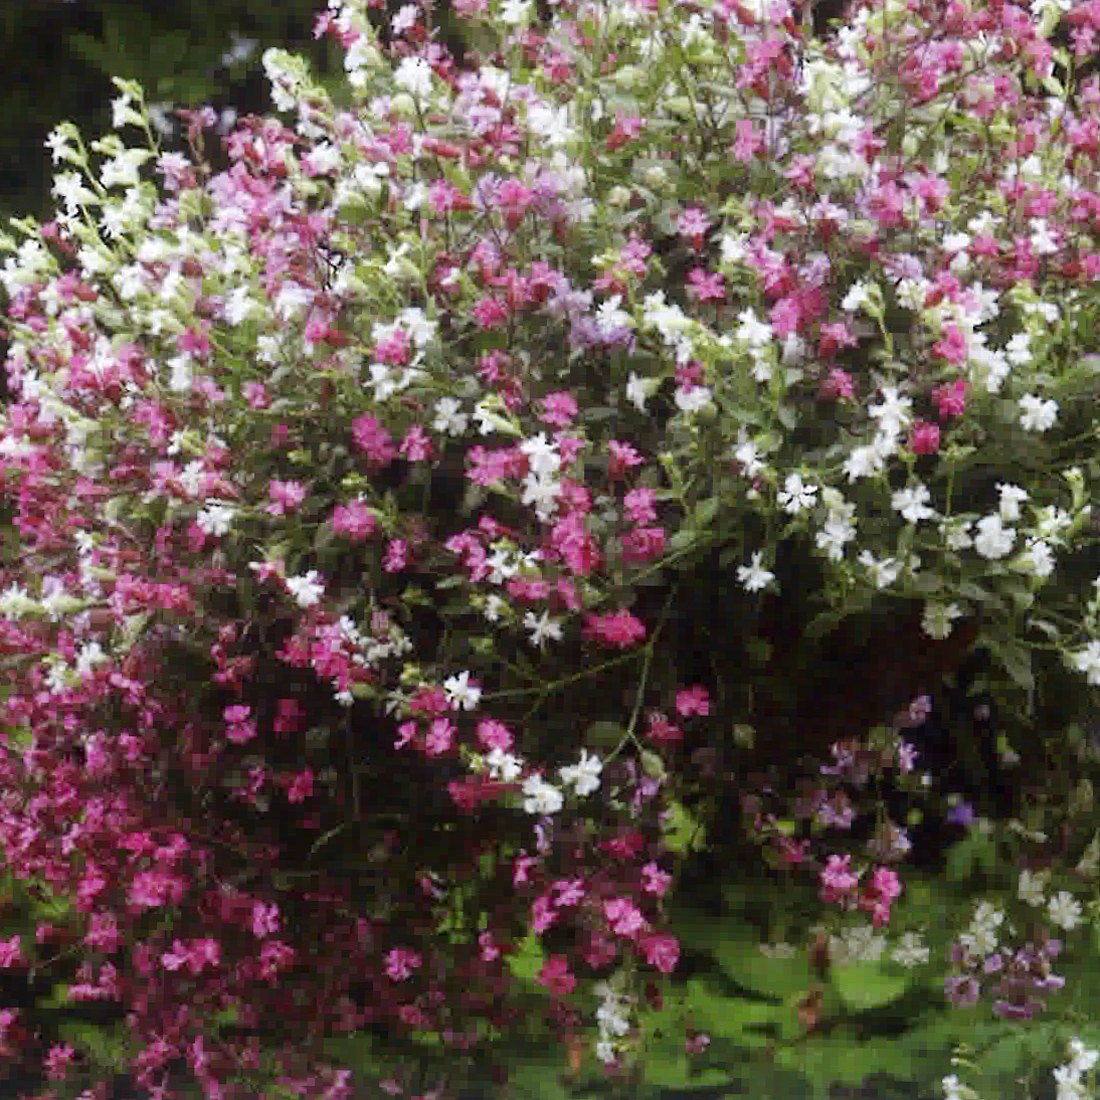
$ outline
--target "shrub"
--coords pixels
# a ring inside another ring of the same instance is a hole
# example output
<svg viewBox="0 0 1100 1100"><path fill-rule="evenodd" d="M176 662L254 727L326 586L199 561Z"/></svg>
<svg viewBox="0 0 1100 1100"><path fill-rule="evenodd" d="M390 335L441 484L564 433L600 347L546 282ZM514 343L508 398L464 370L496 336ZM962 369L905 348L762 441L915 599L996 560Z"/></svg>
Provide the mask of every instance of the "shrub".
<svg viewBox="0 0 1100 1100"><path fill-rule="evenodd" d="M358 3L332 4L317 23L345 45L350 101L336 106L289 54L265 54L277 107L297 120L248 119L225 141L232 168L212 176L201 158L209 111L187 114L193 157L159 153L137 85L118 80L117 124L141 128L146 145L55 130L58 218L7 242L12 392L0 448L21 549L6 565L0 631L11 676L0 841L13 873L69 901L59 920L7 948L7 966L55 967L70 999L118 1002L128 1014L137 1080L161 1093L184 1070L214 1098L275 1078L300 1095L348 1096L349 1076L325 1060L326 1038L366 1027L435 1035L461 1051L523 1024L517 979L542 987L546 1016L567 1041L597 1028L596 1057L614 1070L634 1064L639 1003L678 962L664 897L708 822L691 801L731 769L750 836L775 864L810 871L835 922L885 925L904 885L889 864L905 853L904 831L884 820L865 853L836 833L876 804L872 777L913 773L911 690L934 688L903 676L814 738L791 667L811 677L815 640L912 614L906 649L931 682L977 638L992 654L1013 745L1040 723L1043 753L1065 763L1035 814L1076 827L1058 793L1089 761L1078 721L1100 676L1087 478L1092 477L1093 251L1096 79L1050 113L1052 8L1033 19L1012 5L863 5L830 42L804 40L788 6L561 5L544 22L530 3L468 4L471 69L459 72L416 8L403 8L387 60ZM668 644L678 598L713 553L734 661ZM1031 1012L1034 988L1022 979L1000 989L998 1012ZM954 960L965 970L987 953L971 927ZM84 949L81 962L47 953L58 928ZM50 1079L64 1077L76 1051L44 1051ZM800 664L775 660L783 618ZM1071 931L1069 891L1050 919Z"/></svg>

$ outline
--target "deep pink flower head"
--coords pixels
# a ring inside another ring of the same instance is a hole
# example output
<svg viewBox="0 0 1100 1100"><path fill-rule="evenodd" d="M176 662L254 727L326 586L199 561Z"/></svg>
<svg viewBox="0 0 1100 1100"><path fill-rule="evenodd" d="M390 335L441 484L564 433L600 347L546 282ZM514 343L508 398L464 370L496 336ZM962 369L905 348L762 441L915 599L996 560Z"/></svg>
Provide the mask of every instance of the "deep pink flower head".
<svg viewBox="0 0 1100 1100"><path fill-rule="evenodd" d="M918 455L933 454L938 451L940 440L940 431L938 425L924 421L917 421L914 425L912 432L911 445L913 452Z"/></svg>

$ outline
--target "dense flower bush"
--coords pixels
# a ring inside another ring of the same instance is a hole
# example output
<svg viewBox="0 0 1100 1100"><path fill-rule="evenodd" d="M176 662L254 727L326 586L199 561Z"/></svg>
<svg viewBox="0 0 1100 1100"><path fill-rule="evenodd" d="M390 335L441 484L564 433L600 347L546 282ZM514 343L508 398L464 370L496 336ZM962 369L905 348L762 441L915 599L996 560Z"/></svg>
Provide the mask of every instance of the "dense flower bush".
<svg viewBox="0 0 1100 1100"><path fill-rule="evenodd" d="M924 717L922 700L884 698L881 718L823 743L786 712L766 611L779 590L800 637L871 617L917 620L900 656L975 637L992 653L1014 753L1028 765L1058 756L1057 783L1076 783L1090 751L1083 719L1100 664L1088 483L1094 476L1097 103L1095 77L1070 97L1051 73L1058 5L867 3L826 44L806 37L789 4L559 3L544 20L531 2L469 0L470 68L459 71L416 6L401 9L386 58L360 4L333 2L317 23L346 47L347 100L336 104L287 53L265 55L277 107L294 120L247 119L225 140L231 168L214 176L202 158L206 111L188 116L192 156L160 153L138 86L119 80L115 133L90 144L64 124L51 137L59 212L47 226L24 222L3 270L12 337L0 455L21 547L4 568L0 631L9 676L0 842L13 873L70 906L4 951L4 967L53 968L71 1000L117 1003L136 1039L134 1073L159 1096L189 1073L210 1097L241 1095L271 1077L301 1096L351 1096L351 1076L323 1055L326 1037L367 1027L434 1033L461 1051L519 1025L516 975L534 977L551 1023L567 1040L594 1034L597 1059L625 1068L642 1038L634 1013L679 960L664 901L703 824L686 806L732 759L748 832L774 863L813 875L835 927L888 926L908 842L902 824L882 819L866 850L846 838L885 775L920 786L908 734ZM998 1013L1030 1016L1052 982L1050 929L1079 923L1068 870L1047 908L990 984ZM739 669L700 667L669 641L683 584L714 552ZM948 995L976 1001L999 943L982 909L951 960ZM57 1044L42 1052L12 1011L2 1018L5 1045L26 1045L60 1083L85 1053ZM1071 802L1042 782L1020 844L1045 821L1075 844ZM1088 4L1067 12L1078 56L1088 51L1097 15ZM799 749L820 750L796 787Z"/></svg>

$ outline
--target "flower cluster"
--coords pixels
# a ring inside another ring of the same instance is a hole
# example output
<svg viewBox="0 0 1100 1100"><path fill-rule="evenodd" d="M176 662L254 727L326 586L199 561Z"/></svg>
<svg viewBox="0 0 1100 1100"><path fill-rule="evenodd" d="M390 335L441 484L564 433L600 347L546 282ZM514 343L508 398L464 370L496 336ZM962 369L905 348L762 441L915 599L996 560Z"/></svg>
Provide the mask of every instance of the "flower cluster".
<svg viewBox="0 0 1100 1100"><path fill-rule="evenodd" d="M0 843L13 874L74 899L65 919L92 955L74 988L126 1005L139 1083L163 1091L183 1063L212 1097L274 1044L285 1086L337 1100L351 1085L321 1054L322 1036L376 1020L470 1044L469 1020L504 1026L517 944L561 939L536 968L552 1022L570 1035L578 998L597 995L595 1054L606 1063L630 1057L630 982L672 972L680 950L662 903L682 841L683 744L731 728L754 732L753 692L711 691L665 646L675 587L659 612L645 596L675 563L716 548L736 581L729 610L767 650L759 602L805 580L778 552L793 546L824 580L795 627L811 635L864 610L917 608L916 640L948 644L977 618L1015 704L1031 705L1036 676L1075 670L1083 693L1100 683L1100 595L1091 601L1077 551L1089 544L1094 301L1098 80L1055 108L1035 90L1051 77L1051 18L1003 4L860 3L831 39L802 41L789 3L692 5L568 0L536 27L532 4L483 0L455 5L499 63L460 68L411 10L397 16L387 57L361 0L331 0L316 26L343 46L347 87L340 107L289 53L264 54L277 109L291 119L247 119L224 139L230 168L214 175L198 153L212 110L187 116L192 156L161 153L138 85L119 80L116 126L141 129L144 144L55 131L57 218L2 239L11 338L0 466L21 548L4 566L0 647L11 670ZM863 744L863 728L838 743L829 781L795 795L812 837L795 840L765 804L777 787L742 792L746 818L784 864L818 870L822 899L888 922L907 838L884 828L862 869L845 852L816 863L814 828L850 829L856 792L877 769L912 770L912 746ZM1058 941L1007 948L995 909L981 909L958 943L947 995L965 1004L993 974L1000 1015L1035 1012ZM1081 911L1065 891L1046 900L1050 922L1070 931ZM703 123L695 98L702 69L717 73ZM47 1071L64 1074L70 1048L53 1049ZM17 942L10 961L45 963Z"/></svg>

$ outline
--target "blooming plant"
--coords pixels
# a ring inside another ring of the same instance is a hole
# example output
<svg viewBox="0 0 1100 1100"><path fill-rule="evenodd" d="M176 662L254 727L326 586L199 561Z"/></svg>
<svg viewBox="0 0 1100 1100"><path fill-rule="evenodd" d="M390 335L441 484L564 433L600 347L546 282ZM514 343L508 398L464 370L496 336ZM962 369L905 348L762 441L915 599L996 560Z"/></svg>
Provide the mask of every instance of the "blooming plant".
<svg viewBox="0 0 1100 1100"><path fill-rule="evenodd" d="M462 1051L518 1025L515 979L526 970L561 1036L591 1035L597 1060L622 1071L645 1050L637 1009L679 961L664 901L701 825L685 806L722 737L766 741L754 690L689 664L668 642L682 570L717 552L732 624L765 647L764 601L822 578L790 606L808 637L869 612L903 617L915 605L921 644L946 643L968 622L992 654L1017 743L1035 727L1079 764L1086 691L1100 683L1098 600L1088 591L1095 357L1098 80L1063 87L1051 74L1057 5L866 3L825 43L805 36L789 3L561 2L542 20L532 3L456 2L477 49L463 71L432 38L429 9L402 8L385 57L360 2L333 0L316 25L346 47L347 98L336 104L287 53L264 55L277 109L295 120L245 119L224 143L232 167L214 175L200 155L207 111L187 116L192 155L160 152L138 85L119 80L118 132L90 144L65 124L52 135L58 217L5 242L11 343L0 457L21 549L5 565L0 636L9 673L0 844L14 874L71 901L63 916L5 953L6 967L55 967L70 999L117 1003L128 1017L138 1081L167 1097L182 1065L210 1097L248 1095L258 1079L329 1100L353 1094L350 1073L325 1059L327 1037L368 1027L437 1036ZM883 773L912 774L919 700L891 726L849 729L797 792L770 778L740 792L749 830L779 865L810 870L826 911L885 926L903 889L904 829L883 819L868 851L843 839ZM40 1053L52 1082L72 1077L83 1053L58 1045ZM1088 4L1067 12L1078 57L1087 50L1097 15ZM1069 894L1046 914L1068 931L1079 915ZM70 973L57 936L82 945L82 964ZM999 1001L1030 1005L1015 985Z"/></svg>

